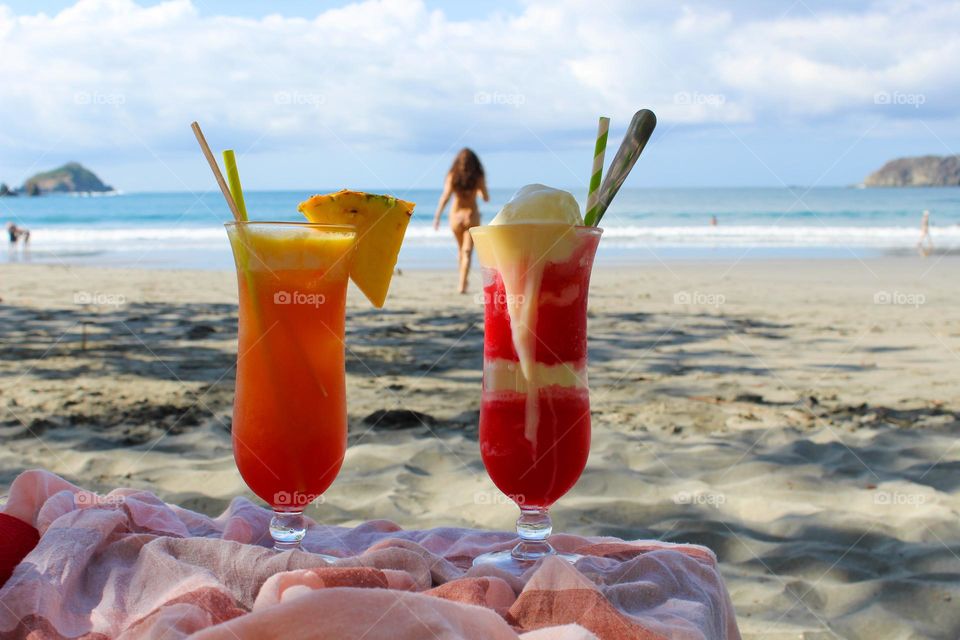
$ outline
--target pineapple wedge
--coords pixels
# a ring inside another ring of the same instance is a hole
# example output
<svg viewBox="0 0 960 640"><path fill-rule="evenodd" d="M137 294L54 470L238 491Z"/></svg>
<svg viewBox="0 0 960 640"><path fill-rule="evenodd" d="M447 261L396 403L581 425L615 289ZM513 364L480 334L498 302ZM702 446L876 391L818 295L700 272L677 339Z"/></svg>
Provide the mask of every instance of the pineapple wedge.
<svg viewBox="0 0 960 640"><path fill-rule="evenodd" d="M389 196L346 190L342 190L331 194L315 195L298 205L298 209L310 222L330 224L347 224L355 226L357 231L357 242L350 277L375 307L381 308L385 301L405 232L416 204Z"/></svg>

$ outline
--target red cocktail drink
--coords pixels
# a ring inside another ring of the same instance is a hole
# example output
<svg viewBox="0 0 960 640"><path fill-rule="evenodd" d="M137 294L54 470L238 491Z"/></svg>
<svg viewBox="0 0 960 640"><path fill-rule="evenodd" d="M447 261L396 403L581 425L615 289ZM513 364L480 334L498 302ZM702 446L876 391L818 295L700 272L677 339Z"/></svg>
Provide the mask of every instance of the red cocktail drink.
<svg viewBox="0 0 960 640"><path fill-rule="evenodd" d="M554 551L544 542L551 530L547 509L575 485L586 464L590 446L590 412L587 373L586 315L590 273L602 230L594 228L547 223L479 227L471 230L483 270L485 311L484 368L480 423L480 445L483 462L494 484L521 507L522 515L517 527L522 541L510 554L514 560L529 562Z"/></svg>

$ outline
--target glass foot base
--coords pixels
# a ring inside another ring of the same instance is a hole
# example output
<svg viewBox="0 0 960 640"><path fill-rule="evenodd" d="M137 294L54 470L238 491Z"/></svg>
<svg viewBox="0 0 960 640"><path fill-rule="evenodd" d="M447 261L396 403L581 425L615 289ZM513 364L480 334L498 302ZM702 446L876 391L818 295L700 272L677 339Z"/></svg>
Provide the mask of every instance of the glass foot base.
<svg viewBox="0 0 960 640"><path fill-rule="evenodd" d="M306 532L306 526L301 512L284 512L275 510L269 526L269 531L274 543L273 548L277 551L286 551L299 549Z"/></svg>
<svg viewBox="0 0 960 640"><path fill-rule="evenodd" d="M577 554L558 552L547 544L548 549L537 552L525 552L521 547L525 545L521 542L514 549L482 554L474 559L473 566L491 566L515 576L520 576L539 563L543 558L552 556L560 558L572 564L583 557Z"/></svg>
<svg viewBox="0 0 960 640"><path fill-rule="evenodd" d="M275 541L272 548L276 551L281 552L292 550L297 550L301 549L300 542L281 542Z"/></svg>
<svg viewBox="0 0 960 640"><path fill-rule="evenodd" d="M552 533L552 523L547 507L521 508L521 515L517 522L517 531L520 541L512 549L484 554L474 559L473 566L492 566L513 575L522 575L545 557L555 556L574 564L581 556L574 554L557 552L547 541Z"/></svg>
<svg viewBox="0 0 960 640"><path fill-rule="evenodd" d="M274 542L273 549L278 552L282 552L294 550L299 550L307 552L313 556L321 559L328 563L334 563L340 560L341 558L327 554L307 551L302 547L300 542L290 543Z"/></svg>
<svg viewBox="0 0 960 640"><path fill-rule="evenodd" d="M306 524L301 512L288 512L274 511L274 515L270 522L269 531L274 543L272 548L278 552L282 552L294 550L302 550L301 543L306 533ZM319 553L311 553L329 563L333 563L341 559L335 556Z"/></svg>

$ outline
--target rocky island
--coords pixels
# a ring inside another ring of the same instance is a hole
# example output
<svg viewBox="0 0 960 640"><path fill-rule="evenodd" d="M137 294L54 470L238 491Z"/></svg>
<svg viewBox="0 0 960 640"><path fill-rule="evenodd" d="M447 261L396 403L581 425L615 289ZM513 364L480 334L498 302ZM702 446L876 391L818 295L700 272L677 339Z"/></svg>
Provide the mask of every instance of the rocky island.
<svg viewBox="0 0 960 640"><path fill-rule="evenodd" d="M33 196L48 193L101 193L114 191L113 187L105 184L98 176L78 162L70 162L60 167L34 175L25 182L22 187L16 190L11 190L4 184L0 186L0 196L11 196L21 194Z"/></svg>
<svg viewBox="0 0 960 640"><path fill-rule="evenodd" d="M886 163L883 167L869 175L864 181L864 185L868 187L942 186L960 186L960 156L956 155L948 156L937 156L930 155L918 157L900 158Z"/></svg>

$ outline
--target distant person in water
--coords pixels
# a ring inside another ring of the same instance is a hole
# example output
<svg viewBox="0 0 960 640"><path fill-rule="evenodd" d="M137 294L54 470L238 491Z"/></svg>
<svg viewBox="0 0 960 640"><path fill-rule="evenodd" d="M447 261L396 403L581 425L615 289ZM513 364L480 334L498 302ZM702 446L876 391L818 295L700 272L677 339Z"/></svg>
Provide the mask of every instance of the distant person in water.
<svg viewBox="0 0 960 640"><path fill-rule="evenodd" d="M712 215L710 219L710 226L715 227L719 226L718 225L718 220L716 216L717 215Z"/></svg>
<svg viewBox="0 0 960 640"><path fill-rule="evenodd" d="M21 238L25 245L29 242L30 236L30 231L22 227L18 227L14 222L8 222L6 227L11 245L15 245Z"/></svg>
<svg viewBox="0 0 960 640"><path fill-rule="evenodd" d="M443 191L436 210L433 226L435 230L439 229L442 214L451 198L450 225L458 246L459 279L458 292L466 293L473 246L473 242L468 230L480 224L480 214L476 196L481 196L486 203L490 201L485 179L484 169L477 155L470 148L464 148L459 152L446 176Z"/></svg>
<svg viewBox="0 0 960 640"><path fill-rule="evenodd" d="M921 235L917 245L918 250L921 256L925 257L931 253L934 248L929 228L930 224L930 214L928 210L924 210L922 216L920 228Z"/></svg>

